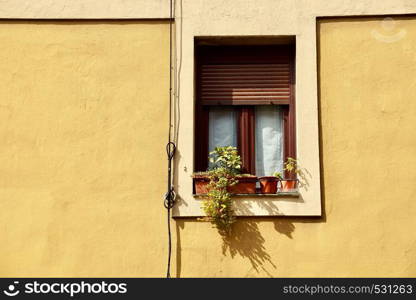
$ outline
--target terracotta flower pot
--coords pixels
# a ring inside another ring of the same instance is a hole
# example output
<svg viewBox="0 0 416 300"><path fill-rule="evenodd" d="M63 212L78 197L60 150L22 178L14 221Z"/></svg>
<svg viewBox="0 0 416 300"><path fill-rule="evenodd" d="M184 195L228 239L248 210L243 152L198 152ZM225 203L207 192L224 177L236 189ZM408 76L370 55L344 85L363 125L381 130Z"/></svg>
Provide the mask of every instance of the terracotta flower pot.
<svg viewBox="0 0 416 300"><path fill-rule="evenodd" d="M277 177L273 176L262 176L264 177L259 177L259 180L262 194L276 194L277 192L277 183L279 179Z"/></svg>
<svg viewBox="0 0 416 300"><path fill-rule="evenodd" d="M283 192L291 192L296 190L297 188L297 184L298 180L294 179L285 179L280 181L280 191Z"/></svg>
<svg viewBox="0 0 416 300"><path fill-rule="evenodd" d="M208 186L210 181L208 177L203 175L194 175L193 177L195 194L206 194L210 191L209 190Z"/></svg>
<svg viewBox="0 0 416 300"><path fill-rule="evenodd" d="M255 194L256 192L256 187L257 177L255 176L237 176L236 178L238 181L238 183L228 188L228 191L233 194Z"/></svg>

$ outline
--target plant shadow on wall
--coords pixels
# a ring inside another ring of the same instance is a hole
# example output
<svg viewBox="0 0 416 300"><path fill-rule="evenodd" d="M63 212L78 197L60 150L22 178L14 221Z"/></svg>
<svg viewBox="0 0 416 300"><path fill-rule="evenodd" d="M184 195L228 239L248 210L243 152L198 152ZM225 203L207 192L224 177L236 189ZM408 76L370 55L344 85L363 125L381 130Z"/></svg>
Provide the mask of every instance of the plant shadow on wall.
<svg viewBox="0 0 416 300"><path fill-rule="evenodd" d="M232 225L232 234L225 236L221 236L222 242L222 247L221 249L223 256L233 258L239 256L248 260L250 264L241 274L235 275L241 277L255 277L256 275L274 277L283 270L279 270L279 262L275 259L283 259L283 255L273 256L268 251L266 247L266 239L261 232L268 232L272 227L278 235L272 233L267 235L267 239L269 243L274 244L279 240L289 239L295 241L295 236L296 224L300 224L305 223L309 224L326 222L325 217L317 218L311 217L307 218L293 217L259 217L255 218L251 217L239 217L236 222ZM185 229L186 226L197 226L200 222L194 219L176 219L176 277L181 277L182 273L182 252L189 243L183 240L181 234ZM201 244L201 248L196 250L201 253L205 247ZM205 241L201 238L200 242L212 243L212 240ZM291 253L285 253L286 256L292 257ZM186 264L192 264L196 261L190 261ZM215 276L210 274L207 276Z"/></svg>
<svg viewBox="0 0 416 300"><path fill-rule="evenodd" d="M233 259L237 254L244 258L246 258L250 261L252 269L259 274L261 270L269 276L273 278L273 274L268 271L268 267L277 268L270 255L266 250L265 244L266 240L262 235L260 230L259 225L263 224L266 228L268 224L272 223L276 232L285 236L286 238L293 239L293 234L296 228L292 220L297 221L302 223L307 222L316 222L319 220L300 220L299 218L281 217L272 220L270 217L258 218L253 219L252 217L240 217L237 222L233 224L233 234L228 236L223 236L223 242L222 251L225 256L229 254Z"/></svg>
<svg viewBox="0 0 416 300"><path fill-rule="evenodd" d="M261 221L243 218L237 220L232 226L232 234L222 235L222 254L233 258L238 255L249 260L251 266L249 269L249 274L253 270L257 273L263 272L272 278L272 274L268 270L270 267L276 269L277 267L266 250L265 243L265 239L262 235L258 226ZM176 220L176 276L181 278L182 264L182 240L181 233L185 228L185 224L196 224L201 223L195 219L189 220ZM291 223L284 231L288 230L288 236L291 236L295 226Z"/></svg>
<svg viewBox="0 0 416 300"><path fill-rule="evenodd" d="M237 254L249 260L253 269L258 273L261 269L270 276L272 276L265 265L266 263L276 270L276 266L273 262L271 256L267 252L265 246L265 239L260 232L258 222L247 219L241 219L233 224L233 234L222 236L223 245L222 246L222 252L225 257L228 253L233 259ZM292 231L295 229L292 223Z"/></svg>

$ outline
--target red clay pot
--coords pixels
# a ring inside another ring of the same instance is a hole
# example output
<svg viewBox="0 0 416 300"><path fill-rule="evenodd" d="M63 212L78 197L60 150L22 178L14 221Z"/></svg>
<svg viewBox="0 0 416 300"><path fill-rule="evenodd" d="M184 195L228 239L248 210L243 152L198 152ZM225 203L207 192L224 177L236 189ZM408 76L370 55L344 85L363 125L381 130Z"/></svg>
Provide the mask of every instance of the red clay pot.
<svg viewBox="0 0 416 300"><path fill-rule="evenodd" d="M233 194L255 194L256 192L256 187L257 177L255 176L245 176L241 177L237 176L236 178L238 181L238 183L228 188L228 191Z"/></svg>
<svg viewBox="0 0 416 300"><path fill-rule="evenodd" d="M195 194L206 194L210 191L209 190L208 186L210 181L209 178L203 175L194 175L193 178L194 184Z"/></svg>
<svg viewBox="0 0 416 300"><path fill-rule="evenodd" d="M259 180L262 194L276 194L277 192L277 186L278 178L274 176L262 176L264 177L259 177Z"/></svg>
<svg viewBox="0 0 416 300"><path fill-rule="evenodd" d="M297 189L297 182L299 182L295 179L285 179L280 181L280 191L283 192L289 192L293 191Z"/></svg>

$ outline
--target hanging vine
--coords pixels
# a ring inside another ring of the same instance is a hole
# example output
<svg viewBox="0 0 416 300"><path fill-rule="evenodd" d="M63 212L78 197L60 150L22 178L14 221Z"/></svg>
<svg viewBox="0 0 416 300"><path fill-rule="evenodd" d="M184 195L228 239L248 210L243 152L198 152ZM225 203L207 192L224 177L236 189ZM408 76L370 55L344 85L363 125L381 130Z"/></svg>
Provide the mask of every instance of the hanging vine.
<svg viewBox="0 0 416 300"><path fill-rule="evenodd" d="M237 151L236 147L228 146L226 147L216 147L214 151L210 152L209 157L210 167L206 174L209 179L208 192L203 201L203 209L206 215L203 219L211 222L218 230L222 234L228 235L231 231L231 226L235 221L234 213L231 196L228 188L238 183L236 176L241 173L241 167L242 163Z"/></svg>

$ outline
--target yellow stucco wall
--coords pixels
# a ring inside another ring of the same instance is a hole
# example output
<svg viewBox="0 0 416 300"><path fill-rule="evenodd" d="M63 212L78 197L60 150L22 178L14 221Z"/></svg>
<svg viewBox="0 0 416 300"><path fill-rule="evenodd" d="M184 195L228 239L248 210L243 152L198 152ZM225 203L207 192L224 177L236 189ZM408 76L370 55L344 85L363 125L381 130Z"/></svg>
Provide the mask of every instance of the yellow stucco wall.
<svg viewBox="0 0 416 300"><path fill-rule="evenodd" d="M164 144L167 138L167 105L169 46L169 25L165 22L141 22L15 23L1 22L0 27L0 227L0 276L156 276L165 272L165 216L161 206L165 185L166 162Z"/></svg>
<svg viewBox="0 0 416 300"><path fill-rule="evenodd" d="M98 23L24 23L0 23L0 140L0 276L164 276L166 264L166 215L161 200L165 189L166 161L164 149L167 128L168 48L169 25L160 22ZM320 22L320 83L321 139L324 218L244 218L239 220L233 237L225 242L209 224L187 219L172 221L174 239L173 276L416 276L416 240L414 229L416 169L416 139L414 133L416 122L415 86L416 20L400 20L395 30L405 30L405 36L394 42L381 41L378 34L392 34L375 19L343 19Z"/></svg>

